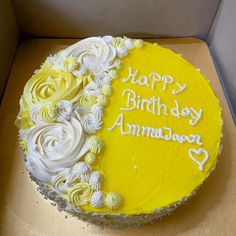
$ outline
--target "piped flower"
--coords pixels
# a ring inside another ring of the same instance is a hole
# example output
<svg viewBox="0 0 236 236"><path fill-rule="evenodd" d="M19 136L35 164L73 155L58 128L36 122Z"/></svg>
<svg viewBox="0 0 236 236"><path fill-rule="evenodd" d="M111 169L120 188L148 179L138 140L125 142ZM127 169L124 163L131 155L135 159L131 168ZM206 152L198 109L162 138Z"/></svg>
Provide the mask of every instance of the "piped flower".
<svg viewBox="0 0 236 236"><path fill-rule="evenodd" d="M106 84L102 86L102 93L106 96L112 95L111 94L112 90L110 85L108 84Z"/></svg>
<svg viewBox="0 0 236 236"><path fill-rule="evenodd" d="M122 65L122 63L120 59L116 59L114 63L114 65L119 71L121 69Z"/></svg>
<svg viewBox="0 0 236 236"><path fill-rule="evenodd" d="M71 118L72 112L72 103L69 101L63 100L57 104L58 112L58 119L59 121L68 120Z"/></svg>
<svg viewBox="0 0 236 236"><path fill-rule="evenodd" d="M94 96L89 95L85 94L81 95L78 99L78 105L81 107L83 107L87 109L91 109L91 108L95 103L96 105L96 97Z"/></svg>
<svg viewBox="0 0 236 236"><path fill-rule="evenodd" d="M105 106L107 104L107 100L106 96L102 95L99 95L97 98L97 103L102 106Z"/></svg>
<svg viewBox="0 0 236 236"><path fill-rule="evenodd" d="M29 128L34 125L33 124L33 123L31 119L30 112L26 111L23 111L19 112L19 113L15 122L15 125L19 128L24 130Z"/></svg>
<svg viewBox="0 0 236 236"><path fill-rule="evenodd" d="M90 177L91 171L92 171L90 166L86 163L84 162L79 162L77 163L73 166L72 173L70 180L70 182L72 182L77 179L80 179L82 181L88 181Z"/></svg>
<svg viewBox="0 0 236 236"><path fill-rule="evenodd" d="M71 72L76 69L79 65L76 59L75 58L70 56L70 57L65 58L65 59L63 58L59 58L59 59L55 61L55 63L53 67L53 69L58 70L60 70L66 72Z"/></svg>
<svg viewBox="0 0 236 236"><path fill-rule="evenodd" d="M68 182L68 178L70 174L70 169L66 169L60 173L52 178L52 180L53 188L58 192L64 194L68 192L69 186Z"/></svg>
<svg viewBox="0 0 236 236"><path fill-rule="evenodd" d="M113 39L112 43L114 47L124 47L125 45L125 39L124 39L121 37L117 37Z"/></svg>
<svg viewBox="0 0 236 236"><path fill-rule="evenodd" d="M103 205L104 200L104 196L102 192L100 191L96 191L96 193L95 191L91 197L90 202L93 207L97 208L101 208Z"/></svg>
<svg viewBox="0 0 236 236"><path fill-rule="evenodd" d="M119 72L117 70L113 69L111 69L108 73L111 78L114 79L118 77L119 76Z"/></svg>
<svg viewBox="0 0 236 236"><path fill-rule="evenodd" d="M74 186L70 191L68 194L69 201L73 206L78 207L88 204L93 193L92 187L87 183L86 182L82 182L75 185Z"/></svg>
<svg viewBox="0 0 236 236"><path fill-rule="evenodd" d="M103 144L100 138L96 137L97 136L92 136L89 140L89 147L91 152L94 153L100 153L102 149L103 145Z"/></svg>
<svg viewBox="0 0 236 236"><path fill-rule="evenodd" d="M144 43L143 40L139 39L135 39L137 40L134 40L134 47L139 49L143 47Z"/></svg>
<svg viewBox="0 0 236 236"><path fill-rule="evenodd" d="M42 103L39 114L43 121L48 122L54 122L56 120L57 114L57 107L55 103L51 102L45 102L47 103Z"/></svg>
<svg viewBox="0 0 236 236"><path fill-rule="evenodd" d="M101 129L102 123L102 119L101 119L102 117L90 112L89 113L85 115L82 117L82 121L81 122L84 129L86 133L90 134L94 133L98 130Z"/></svg>
<svg viewBox="0 0 236 236"><path fill-rule="evenodd" d="M94 153L88 152L85 156L84 160L85 160L86 163L90 165L94 163L96 159L96 155Z"/></svg>
<svg viewBox="0 0 236 236"><path fill-rule="evenodd" d="M92 187L93 189L98 190L100 189L102 181L102 175L97 171L93 171L95 172L92 172L89 179L89 183Z"/></svg>
<svg viewBox="0 0 236 236"><path fill-rule="evenodd" d="M121 204L122 203L122 199L120 195L118 193L114 192L109 192L106 196L104 202L107 207L112 210L114 210L118 208Z"/></svg>
<svg viewBox="0 0 236 236"><path fill-rule="evenodd" d="M22 139L21 138L19 143L21 148L24 152L27 156L28 155L28 151L26 138L24 136Z"/></svg>

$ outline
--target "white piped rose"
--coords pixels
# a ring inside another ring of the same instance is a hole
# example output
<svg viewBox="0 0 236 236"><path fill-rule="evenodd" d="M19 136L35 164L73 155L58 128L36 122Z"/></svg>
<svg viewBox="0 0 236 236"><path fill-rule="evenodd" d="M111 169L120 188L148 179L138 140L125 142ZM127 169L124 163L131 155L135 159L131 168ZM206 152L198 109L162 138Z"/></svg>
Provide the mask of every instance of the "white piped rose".
<svg viewBox="0 0 236 236"><path fill-rule="evenodd" d="M30 128L26 133L26 139L28 151L27 162L27 167L31 174L39 180L46 182L51 183L52 177L60 173L60 170L66 168L70 167L76 163L89 149L88 141L83 131L83 129L79 121L72 117L69 121L65 120L57 123L42 124L35 127Z"/></svg>
<svg viewBox="0 0 236 236"><path fill-rule="evenodd" d="M100 37L89 37L91 38L84 39L73 45L64 50L61 56L64 58L71 57L71 56L77 59L77 60L81 67L82 68L88 69L95 73L99 71L104 70L114 59L116 55L116 50L108 43L102 38Z"/></svg>
<svg viewBox="0 0 236 236"><path fill-rule="evenodd" d="M57 104L58 112L58 116L57 114L58 118L57 116L58 121L69 120L71 118L72 114L72 103L69 101L63 100Z"/></svg>
<svg viewBox="0 0 236 236"><path fill-rule="evenodd" d="M102 125L102 117L98 115L91 113L90 113L86 114L86 115L82 117L82 122L81 122L84 129L86 133L91 134L96 132L97 131L101 129Z"/></svg>

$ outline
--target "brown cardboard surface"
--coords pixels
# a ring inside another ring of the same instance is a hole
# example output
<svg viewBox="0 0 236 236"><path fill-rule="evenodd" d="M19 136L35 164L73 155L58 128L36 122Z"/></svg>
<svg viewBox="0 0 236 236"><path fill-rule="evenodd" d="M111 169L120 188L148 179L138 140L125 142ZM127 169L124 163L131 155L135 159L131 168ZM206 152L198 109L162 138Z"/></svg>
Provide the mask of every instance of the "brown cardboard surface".
<svg viewBox="0 0 236 236"><path fill-rule="evenodd" d="M213 173L207 180L196 196L170 216L157 223L136 228L119 230L103 229L81 221L69 216L65 218L65 213L60 213L36 191L36 186L29 179L24 167L21 153L18 147L17 138L17 128L13 125L19 108L18 103L21 94L25 83L48 55L57 51L76 41L77 40L36 39L27 41L20 45L12 69L3 101L0 108L0 141L1 145L0 152L0 235L22 235L26 236L31 235L136 235L234 235L236 231L236 140L236 130L224 95L211 58L207 46L203 41L195 39L159 39L151 41L180 53L196 67L201 69L202 73L206 75L210 81L214 90L222 105L224 122L223 135L223 151L219 159L216 169Z"/></svg>

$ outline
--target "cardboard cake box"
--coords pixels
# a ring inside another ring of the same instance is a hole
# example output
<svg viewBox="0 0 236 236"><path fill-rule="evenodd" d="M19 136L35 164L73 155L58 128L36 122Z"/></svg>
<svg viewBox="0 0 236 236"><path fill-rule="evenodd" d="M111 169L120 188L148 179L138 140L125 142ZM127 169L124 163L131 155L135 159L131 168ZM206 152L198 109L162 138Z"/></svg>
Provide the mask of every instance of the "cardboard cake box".
<svg viewBox="0 0 236 236"><path fill-rule="evenodd" d="M181 7L177 4L183 1L150 1L148 6L143 7L138 0L135 6L131 1L124 1L119 5L112 1L108 7L103 0L98 9L95 1L91 1L90 6L86 5L84 1L70 1L66 3L59 1L49 3L45 1L33 1L33 5L27 0L19 1L15 0L12 5L7 1L0 3L0 11L4 20L0 22L0 30L1 34L0 43L3 50L0 62L1 89L3 95L0 110L0 139L1 143L0 156L0 185L1 189L0 202L0 235L73 235L77 234L96 235L142 235L147 234L154 235L158 234L163 235L189 234L194 235L233 235L236 229L235 223L236 215L236 168L235 153L236 131L232 115L229 108L230 89L226 97L223 90L207 44L204 40L208 38L213 54L218 66L222 66L220 75L230 75L231 69L225 73L224 66L232 56L229 52L219 60L217 53L222 51L216 38L218 31L217 24L222 27L221 15L227 5L227 1L218 1L185 1L186 5ZM155 42L180 54L189 61L208 78L222 106L224 123L223 132L223 150L216 169L199 191L197 195L170 216L157 223L136 228L131 228L120 230L102 229L57 211L55 207L43 198L37 191L35 185L29 180L18 144L17 137L17 128L13 125L19 108L18 102L24 86L34 70L38 67L47 56L79 40L77 39L55 39L60 38L81 38L93 35L105 35L103 34L127 35L131 37L144 38L148 41ZM91 20L83 18L81 14L91 10L92 7L99 20L95 28L96 16L91 16ZM19 43L19 29L31 35L30 39ZM108 24L102 16L105 11L109 12L108 17L113 11L113 21ZM171 16L172 23L164 22L165 16L163 9ZM129 14L125 13L122 20L123 27L118 22L125 8L130 10ZM77 13L73 8L77 3L80 7L81 15ZM223 86L231 83L232 88L234 82L228 82L229 78L224 78ZM138 13L137 23L133 19L137 16L133 15L132 10ZM172 36L172 38L159 38L160 35ZM65 9L70 10L70 18L64 16L69 13ZM148 25L149 21L154 22L152 26ZM139 20L145 16L150 19ZM175 6L175 10L171 9L171 4ZM218 17L214 17L218 8ZM156 21L153 17L159 15ZM179 36L189 38L175 38ZM233 108L234 101L230 101ZM201 16L196 12L201 12ZM200 35L202 39L197 39Z"/></svg>

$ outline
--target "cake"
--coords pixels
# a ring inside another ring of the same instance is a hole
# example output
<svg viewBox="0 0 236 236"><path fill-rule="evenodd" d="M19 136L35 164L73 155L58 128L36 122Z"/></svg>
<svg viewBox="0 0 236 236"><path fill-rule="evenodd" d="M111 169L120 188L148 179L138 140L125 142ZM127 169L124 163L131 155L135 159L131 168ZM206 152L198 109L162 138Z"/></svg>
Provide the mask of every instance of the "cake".
<svg viewBox="0 0 236 236"><path fill-rule="evenodd" d="M30 178L37 183L39 191L47 198L57 203L58 210L68 212L72 215L98 225L119 228L139 225L152 222L172 212L191 197L214 169L221 147L222 126L221 107L207 79L195 68L180 55L158 45L135 39L120 37L105 36L87 38L72 45L47 58L26 83L20 101L20 109L15 123L19 129L19 141Z"/></svg>

